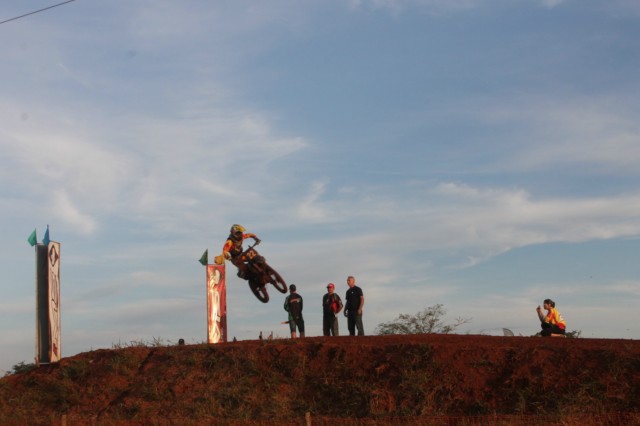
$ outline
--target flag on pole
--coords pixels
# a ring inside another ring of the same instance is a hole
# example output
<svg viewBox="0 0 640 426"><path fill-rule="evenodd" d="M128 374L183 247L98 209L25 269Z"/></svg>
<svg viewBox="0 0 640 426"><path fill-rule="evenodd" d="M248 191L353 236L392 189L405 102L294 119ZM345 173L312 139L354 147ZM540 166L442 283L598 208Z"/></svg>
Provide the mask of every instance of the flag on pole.
<svg viewBox="0 0 640 426"><path fill-rule="evenodd" d="M199 262L203 265L207 265L208 263L208 250L207 248L199 260Z"/></svg>
<svg viewBox="0 0 640 426"><path fill-rule="evenodd" d="M47 225L47 226L43 240L43 244L47 247L50 241L49 234L49 225Z"/></svg>
<svg viewBox="0 0 640 426"><path fill-rule="evenodd" d="M30 235L27 240L32 247L36 245L37 243L36 229L34 229L32 233Z"/></svg>

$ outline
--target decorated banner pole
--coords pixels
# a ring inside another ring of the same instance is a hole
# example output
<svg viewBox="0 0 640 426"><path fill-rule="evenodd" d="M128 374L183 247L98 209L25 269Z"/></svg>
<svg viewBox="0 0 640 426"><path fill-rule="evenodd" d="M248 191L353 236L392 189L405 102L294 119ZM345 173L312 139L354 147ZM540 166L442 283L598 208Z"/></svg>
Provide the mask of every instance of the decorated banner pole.
<svg viewBox="0 0 640 426"><path fill-rule="evenodd" d="M36 242L36 233L35 229L27 240L35 248L36 260L36 355L35 359L37 364L45 363L58 363L61 358L61 327L60 304L60 253L61 243L50 241L49 236L49 230L48 225L42 244Z"/></svg>
<svg viewBox="0 0 640 426"><path fill-rule="evenodd" d="M200 259L200 263L206 267L207 310L207 342L210 344L216 344L222 342L227 342L227 324L226 301L226 280L224 258L222 258L222 262L218 263L219 257L216 258L216 264L208 264L208 250L206 250Z"/></svg>

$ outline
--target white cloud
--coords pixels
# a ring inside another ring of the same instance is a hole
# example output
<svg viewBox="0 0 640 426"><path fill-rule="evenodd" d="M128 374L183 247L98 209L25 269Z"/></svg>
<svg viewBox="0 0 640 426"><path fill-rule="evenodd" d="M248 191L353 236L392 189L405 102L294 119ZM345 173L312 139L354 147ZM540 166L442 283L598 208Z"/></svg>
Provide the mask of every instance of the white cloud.
<svg viewBox="0 0 640 426"><path fill-rule="evenodd" d="M97 230L97 222L90 216L81 212L74 204L65 190L55 190L51 195L51 202L50 209L54 212L55 216L78 231L84 234L91 234Z"/></svg>
<svg viewBox="0 0 640 426"><path fill-rule="evenodd" d="M361 190L359 196L333 200L329 210L338 223L356 223L368 230L367 252L371 253L374 247L383 247L388 250L397 250L393 255L404 257L416 247L432 251L452 250L462 257L468 256L472 264L512 249L529 245L554 242L582 242L597 239L609 239L640 235L640 194L615 195L610 197L536 198L523 189L483 188L448 182L432 187L412 188L413 197L408 199L401 193ZM359 226L351 226L349 235L357 235ZM324 185L320 187L327 198L333 198ZM317 195L314 191L310 199L315 200ZM310 203L305 206L314 211Z"/></svg>
<svg viewBox="0 0 640 426"><path fill-rule="evenodd" d="M365 7L369 7L375 9L387 9L395 12L399 12L417 8L436 14L447 12L452 12L474 8L480 8L485 6L490 2L486 0L347 0L347 3L351 9L356 9ZM554 8L569 0L528 0L547 8Z"/></svg>
<svg viewBox="0 0 640 426"><path fill-rule="evenodd" d="M419 7L430 8L434 10L452 10L469 8L474 6L479 0L347 0L351 8L355 8L367 6L376 9L380 9L384 8L394 10L396 11L403 10L413 7Z"/></svg>
<svg viewBox="0 0 640 426"><path fill-rule="evenodd" d="M466 246L476 246L496 250L548 242L572 242L621 237L640 234L640 221L636 220L640 212L640 195L636 194L597 198L547 199L535 200L523 190L488 189L482 190L464 185L446 183L437 187L434 193L446 195L447 199L445 210L433 214L431 218L437 222L435 229L442 230L443 237L438 243L458 244Z"/></svg>
<svg viewBox="0 0 640 426"><path fill-rule="evenodd" d="M636 281L624 281L607 286L607 292L617 293L624 296L636 297L640 297L640 282Z"/></svg>
<svg viewBox="0 0 640 426"><path fill-rule="evenodd" d="M319 203L319 200L326 190L327 182L323 181L317 181L312 183L309 192L304 199L298 205L296 209L298 218L304 221L322 221L331 220L330 211Z"/></svg>
<svg viewBox="0 0 640 426"><path fill-rule="evenodd" d="M551 8L553 8L567 1L568 0L540 0L541 4L546 7Z"/></svg>
<svg viewBox="0 0 640 426"><path fill-rule="evenodd" d="M211 108L187 111L174 117L161 119L138 113L125 118L101 117L100 110L91 106L78 114L63 107L48 109L44 104L32 112L31 124L18 122L3 129L4 175L11 177L26 193L41 197L43 205L50 205L59 219L73 229L90 234L101 228L102 222L115 214L167 229L185 222L185 214L207 202L212 193L229 201L228 207L221 203L220 209L233 208L233 200L240 205L247 195L260 199L265 187L280 187L277 175L270 172L273 163L305 148L309 144L300 137L280 136L267 115L259 111ZM91 120L94 129L87 130L75 120ZM8 103L7 108L16 109Z"/></svg>
<svg viewBox="0 0 640 426"><path fill-rule="evenodd" d="M542 171L562 167L578 167L583 174L636 175L640 161L640 132L635 121L636 100L624 94L613 94L604 96L575 94L536 94L528 93L513 97L477 98L466 98L463 104L444 105L437 111L429 111L419 120L434 120L451 121L470 120L475 122L487 132L499 132L508 135L496 140L480 140L475 142L486 152L493 153L494 161L489 160L477 170L494 173L498 170L505 172ZM476 135L468 135L469 139L474 140Z"/></svg>
<svg viewBox="0 0 640 426"><path fill-rule="evenodd" d="M595 100L595 104L586 100L584 105L578 104L540 105L538 110L521 111L528 114L537 125L537 130L533 130L535 141L521 153L519 164L526 166L554 166L560 164L579 164L600 166L613 171L636 171L640 163L640 132L633 117L619 105L610 105L608 101Z"/></svg>

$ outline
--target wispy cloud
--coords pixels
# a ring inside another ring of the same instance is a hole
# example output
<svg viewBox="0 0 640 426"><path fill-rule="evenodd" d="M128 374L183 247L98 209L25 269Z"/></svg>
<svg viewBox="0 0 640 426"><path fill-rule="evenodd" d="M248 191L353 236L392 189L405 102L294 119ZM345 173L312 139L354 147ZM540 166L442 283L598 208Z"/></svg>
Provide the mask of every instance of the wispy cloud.
<svg viewBox="0 0 640 426"><path fill-rule="evenodd" d="M481 189L450 183L444 183L435 188L434 194L444 197L430 216L429 220L436 223L432 226L440 238L436 238L437 244L456 245L481 248L492 251L548 242L571 242L636 235L640 232L640 222L634 218L640 211L640 195L635 194L596 198L552 199L535 199L523 190L489 189Z"/></svg>
<svg viewBox="0 0 640 426"><path fill-rule="evenodd" d="M368 243L353 252L366 251L370 254L379 246L386 250L396 250L394 254L404 258L418 246L425 250L453 250L464 258L473 259L473 264L512 249L534 244L565 242L578 242L634 236L640 234L640 194L617 195L609 197L536 198L523 189L483 188L453 183L443 183L433 187L427 187L414 191L414 199L409 201L403 196L387 198L389 195L376 198L365 190L358 193L368 195L333 203L330 212L338 221L348 223L355 222L369 230L370 237L377 240L376 244ZM351 236L357 234L359 226L353 226L350 231ZM318 195L314 193L309 199L315 200ZM322 192L327 190L321 185Z"/></svg>
<svg viewBox="0 0 640 426"><path fill-rule="evenodd" d="M487 0L346 0L351 8L370 7L374 9L388 9L397 12L416 8L438 13L448 11L448 12L486 6L488 2ZM526 0L532 3L538 4L544 7L553 8L569 0Z"/></svg>
<svg viewBox="0 0 640 426"><path fill-rule="evenodd" d="M309 193L306 195L305 199L300 202L297 207L297 214L298 218L304 221L325 221L331 219L330 210L320 204L319 201L321 197L325 192L327 183L324 181L317 181L312 183Z"/></svg>
<svg viewBox="0 0 640 426"><path fill-rule="evenodd" d="M540 0L541 4L544 6L551 8L555 7L567 1L568 0Z"/></svg>
<svg viewBox="0 0 640 426"><path fill-rule="evenodd" d="M594 172L635 173L640 163L640 133L624 99L596 98L585 98L578 101L565 102L554 99L532 99L519 105L511 105L510 120L521 123L530 123L527 133L520 136L518 143L524 143L518 157L513 164L518 167L533 168L545 168L563 165L579 165L595 167Z"/></svg>

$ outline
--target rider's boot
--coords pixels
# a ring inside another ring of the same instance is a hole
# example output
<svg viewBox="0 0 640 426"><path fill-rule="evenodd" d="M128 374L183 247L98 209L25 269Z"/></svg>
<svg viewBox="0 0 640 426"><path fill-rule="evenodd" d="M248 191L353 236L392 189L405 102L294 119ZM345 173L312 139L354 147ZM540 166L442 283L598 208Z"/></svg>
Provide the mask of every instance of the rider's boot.
<svg viewBox="0 0 640 426"><path fill-rule="evenodd" d="M237 276L242 279L247 280L249 280L250 276L250 272L247 265L243 263L241 263L237 265L238 271Z"/></svg>

